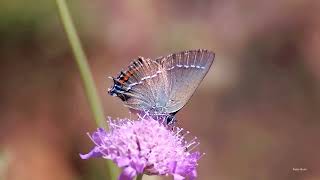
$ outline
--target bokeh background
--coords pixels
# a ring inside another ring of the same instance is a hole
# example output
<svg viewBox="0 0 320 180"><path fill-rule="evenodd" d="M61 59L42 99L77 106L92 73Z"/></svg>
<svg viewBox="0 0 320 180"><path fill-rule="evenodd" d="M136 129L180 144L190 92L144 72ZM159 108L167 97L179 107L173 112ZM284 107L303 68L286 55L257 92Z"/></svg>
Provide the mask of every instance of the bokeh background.
<svg viewBox="0 0 320 180"><path fill-rule="evenodd" d="M207 153L200 161L199 169L199 180L320 180L320 174L320 1L314 0L235 0L193 1L189 0L161 1L142 0L138 1L94 0L69 0L68 3L88 57L104 108L106 116L119 117L126 117L130 115L119 99L108 96L106 92L112 82L106 77L115 75L129 64L132 59L141 56L153 58L183 50L203 48L213 50L216 54L216 59L210 71L186 107L178 113L179 124L201 140L200 150ZM78 153L88 152L93 145L85 133L95 130L96 126L91 115L76 66L60 21L54 1L26 0L0 0L0 179L13 180L97 180L106 179L104 160L97 159L80 160ZM164 179L157 177L145 177L145 179ZM304 168L297 171L292 168Z"/></svg>

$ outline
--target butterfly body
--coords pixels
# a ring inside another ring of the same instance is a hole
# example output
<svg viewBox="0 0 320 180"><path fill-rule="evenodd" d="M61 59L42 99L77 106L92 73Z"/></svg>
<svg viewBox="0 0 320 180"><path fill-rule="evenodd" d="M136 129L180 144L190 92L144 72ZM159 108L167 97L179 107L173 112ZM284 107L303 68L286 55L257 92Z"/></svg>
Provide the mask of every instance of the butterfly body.
<svg viewBox="0 0 320 180"><path fill-rule="evenodd" d="M185 51L169 55L170 56L156 58L155 60L140 57L132 62L126 71L121 71L119 75L115 78L113 78L114 84L108 91L110 95L119 97L130 110L141 112L146 112L151 115L156 116L167 116L170 121L174 119L174 115L186 104L206 74L210 68L214 58L214 53L209 51L200 49L201 50L195 50Z"/></svg>

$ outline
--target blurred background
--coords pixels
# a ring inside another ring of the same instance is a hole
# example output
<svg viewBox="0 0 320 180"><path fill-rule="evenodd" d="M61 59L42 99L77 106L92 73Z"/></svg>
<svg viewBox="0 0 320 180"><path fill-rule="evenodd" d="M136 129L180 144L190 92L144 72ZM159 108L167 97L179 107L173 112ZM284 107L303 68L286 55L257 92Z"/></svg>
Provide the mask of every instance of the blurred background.
<svg viewBox="0 0 320 180"><path fill-rule="evenodd" d="M200 161L198 171L200 180L320 180L320 174L320 23L320 1L312 0L265 0L198 0L155 1L145 0L136 1L96 0L69 0L68 3L94 75L103 104L106 116L119 117L129 117L128 111L118 99L107 95L107 88L113 84L107 77L114 76L138 56L154 58L183 50L203 48L213 50L216 54L216 59L210 71L185 108L178 113L179 125L192 132L201 141L200 150L207 153ZM91 115L76 66L60 21L54 1L30 0L26 1L10 0L1 0L0 9L0 179L11 180L97 180L106 179L104 160L99 159L81 160L78 154L88 152L93 145L85 133L95 130L96 126ZM172 179L145 176L144 179ZM293 168L302 168L305 170L293 170Z"/></svg>

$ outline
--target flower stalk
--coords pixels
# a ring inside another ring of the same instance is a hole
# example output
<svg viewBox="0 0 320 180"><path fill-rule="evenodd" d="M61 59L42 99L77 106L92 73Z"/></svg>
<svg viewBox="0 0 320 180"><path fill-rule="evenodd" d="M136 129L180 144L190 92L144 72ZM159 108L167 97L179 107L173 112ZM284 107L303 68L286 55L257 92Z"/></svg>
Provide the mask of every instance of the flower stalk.
<svg viewBox="0 0 320 180"><path fill-rule="evenodd" d="M66 33L76 61L81 77L89 104L95 120L98 125L102 127L103 125L105 128L105 122L104 124L105 119L100 100L99 99L94 81L88 64L87 59L82 47L71 17L65 0L56 0L59 11L60 17L64 27Z"/></svg>
<svg viewBox="0 0 320 180"><path fill-rule="evenodd" d="M80 72L81 77L86 96L95 121L98 126L103 127L107 127L104 122L105 118L100 100L98 96L97 90L92 76L87 59L82 47L71 17L65 0L55 0L58 8L59 15L68 39L74 55L75 57L75 61L77 65ZM116 179L118 170L111 162L112 161L107 161L108 167L108 171L109 179L113 180Z"/></svg>
<svg viewBox="0 0 320 180"><path fill-rule="evenodd" d="M137 176L136 180L142 180L143 174L141 174L137 175Z"/></svg>

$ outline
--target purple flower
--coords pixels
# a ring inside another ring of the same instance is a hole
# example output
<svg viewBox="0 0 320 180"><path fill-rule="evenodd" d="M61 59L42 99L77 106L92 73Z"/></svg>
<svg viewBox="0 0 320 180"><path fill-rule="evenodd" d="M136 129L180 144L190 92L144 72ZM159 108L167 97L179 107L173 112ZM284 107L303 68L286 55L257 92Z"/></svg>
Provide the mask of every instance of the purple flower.
<svg viewBox="0 0 320 180"><path fill-rule="evenodd" d="M169 126L148 116L143 118L141 117L135 121L128 119L123 119L113 120L109 119L108 123L111 130L108 132L101 128L89 136L95 144L95 146L88 154L80 155L82 159L87 159L93 157L100 157L111 160L124 170L119 177L120 180L131 180L139 174L158 175L173 175L175 180L181 180L186 178L195 179L197 175L196 170L197 162L201 155L199 152L191 152L193 148L199 145L195 138L188 142L186 141L185 136L190 133L188 132L183 133L183 129L173 126Z"/></svg>

